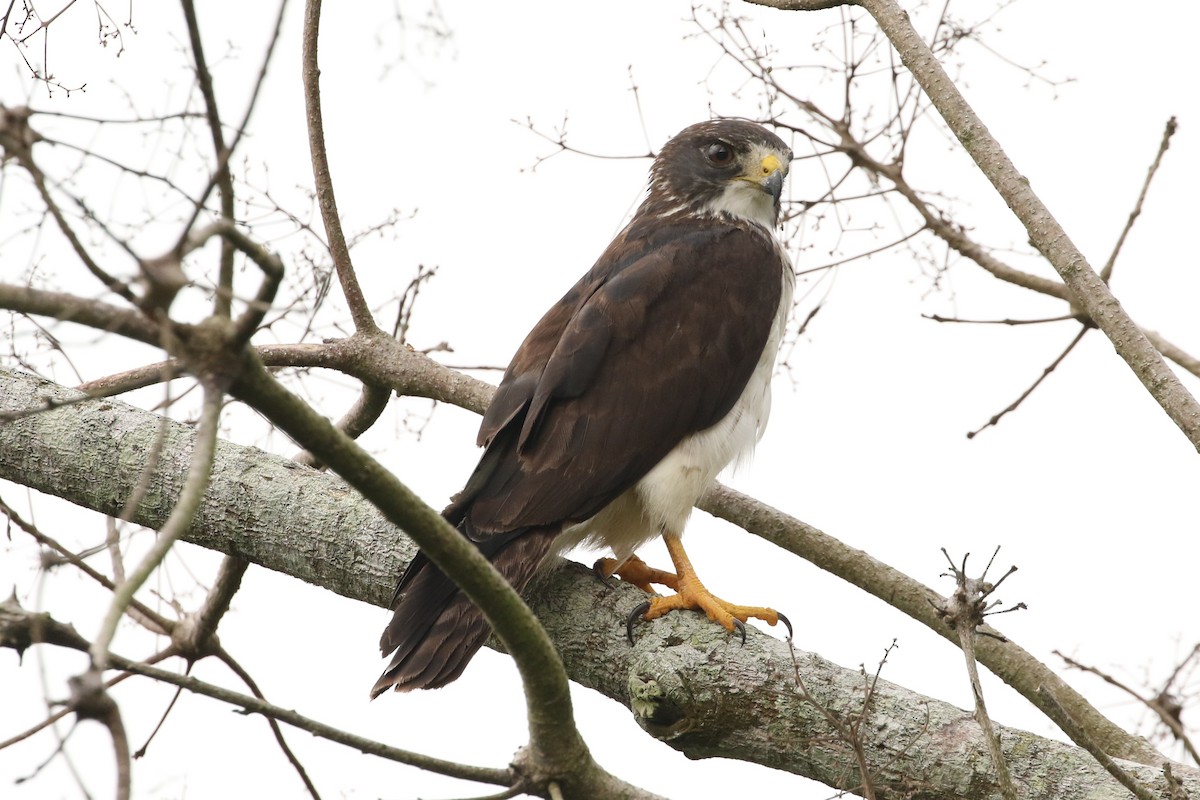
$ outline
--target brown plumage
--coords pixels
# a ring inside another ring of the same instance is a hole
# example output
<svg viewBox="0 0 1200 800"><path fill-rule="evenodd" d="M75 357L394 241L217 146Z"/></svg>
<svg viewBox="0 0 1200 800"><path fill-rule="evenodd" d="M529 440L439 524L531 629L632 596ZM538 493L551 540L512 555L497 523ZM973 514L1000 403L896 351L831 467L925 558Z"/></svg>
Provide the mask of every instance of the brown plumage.
<svg viewBox="0 0 1200 800"><path fill-rule="evenodd" d="M483 419L477 443L486 448L467 484L443 513L446 519L474 542L518 591L522 591L550 552L580 541L611 546L621 561L637 546L664 531L679 535L692 504L720 470L758 438L769 407L769 377L791 296L791 265L772 234L779 212L779 194L791 154L781 140L759 126L743 121L721 120L692 126L670 141L653 163L648 198L587 274L537 323L514 356ZM490 630L481 613L432 562L419 553L399 581L392 620L379 643L391 662L372 690L436 688L456 679Z"/></svg>

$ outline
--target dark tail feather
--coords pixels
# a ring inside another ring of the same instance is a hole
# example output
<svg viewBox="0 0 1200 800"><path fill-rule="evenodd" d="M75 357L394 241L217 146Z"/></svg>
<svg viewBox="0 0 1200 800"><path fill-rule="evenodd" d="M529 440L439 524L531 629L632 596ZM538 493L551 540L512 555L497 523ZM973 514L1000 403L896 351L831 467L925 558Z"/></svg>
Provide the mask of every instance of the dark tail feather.
<svg viewBox="0 0 1200 800"><path fill-rule="evenodd" d="M392 620L382 634L380 645L383 655L393 654L389 665L371 690L372 699L393 686L398 691L441 687L457 679L488 636L490 627L480 611L436 565L419 552L400 582ZM480 549L519 593L524 590L549 552L558 531L554 529L529 529L516 534L499 534L478 544Z"/></svg>

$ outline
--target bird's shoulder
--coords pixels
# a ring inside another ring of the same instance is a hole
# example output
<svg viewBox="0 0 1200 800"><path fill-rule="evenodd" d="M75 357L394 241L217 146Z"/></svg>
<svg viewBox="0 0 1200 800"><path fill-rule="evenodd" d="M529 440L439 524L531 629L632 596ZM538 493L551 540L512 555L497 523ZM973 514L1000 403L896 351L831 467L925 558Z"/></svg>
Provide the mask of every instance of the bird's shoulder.
<svg viewBox="0 0 1200 800"><path fill-rule="evenodd" d="M478 444L487 445L497 432L533 405L536 412L550 400L578 396L593 386L604 364L617 357L653 361L672 354L662 349L679 338L701 340L710 334L719 338L721 347L747 351L763 343L779 300L783 269L789 269L772 234L761 226L744 220L707 216L676 219L634 219L611 243L594 265L534 326L511 361L481 427ZM523 421L528 434L539 415L535 413ZM646 369L669 369L670 363L646 363Z"/></svg>

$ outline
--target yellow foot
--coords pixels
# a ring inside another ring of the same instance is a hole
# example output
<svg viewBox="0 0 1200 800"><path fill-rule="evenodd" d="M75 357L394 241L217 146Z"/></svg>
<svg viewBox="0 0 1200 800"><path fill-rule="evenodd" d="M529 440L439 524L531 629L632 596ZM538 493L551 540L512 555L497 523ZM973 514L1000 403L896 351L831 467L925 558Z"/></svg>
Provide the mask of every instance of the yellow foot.
<svg viewBox="0 0 1200 800"><path fill-rule="evenodd" d="M639 560L633 568L634 583L649 591L637 578L650 574L670 577L671 581L647 578L645 582L659 583L675 589L676 594L665 597L654 597L640 604L627 618L627 634L629 641L633 644L633 626L638 619L652 620L675 610L686 609L703 611L709 619L720 624L729 631L738 631L744 645L745 639L745 621L751 618L760 619L773 626L782 619L788 631L788 639L792 637L792 626L787 618L771 608L732 604L715 596L698 579L677 535L664 534L664 540L676 568L676 575L652 569ZM625 579L627 565L622 565L618 573Z"/></svg>
<svg viewBox="0 0 1200 800"><path fill-rule="evenodd" d="M702 584L689 582L676 594L664 597L652 597L635 608L627 620L627 639L633 644L633 627L638 619L649 621L676 610L686 609L703 611L709 619L720 624L729 631L737 631L744 645L746 636L744 622L751 618L760 619L773 626L779 621L783 622L788 631L788 639L792 637L792 626L786 616L770 608L734 604L712 595Z"/></svg>
<svg viewBox="0 0 1200 800"><path fill-rule="evenodd" d="M676 594L664 597L654 597L650 599L648 609L643 613L642 619L649 621L675 610L687 609L703 611L709 619L720 624L728 630L733 631L740 622L744 622L751 618L760 619L773 626L779 621L779 613L772 608L739 605L731 603L713 595L702 585L692 585Z"/></svg>
<svg viewBox="0 0 1200 800"><path fill-rule="evenodd" d="M616 575L626 582L634 585L649 593L654 593L651 584L657 584L678 590L678 577L673 573L651 567L636 556L631 556L622 563L612 558L602 558L597 560L592 568L603 580Z"/></svg>

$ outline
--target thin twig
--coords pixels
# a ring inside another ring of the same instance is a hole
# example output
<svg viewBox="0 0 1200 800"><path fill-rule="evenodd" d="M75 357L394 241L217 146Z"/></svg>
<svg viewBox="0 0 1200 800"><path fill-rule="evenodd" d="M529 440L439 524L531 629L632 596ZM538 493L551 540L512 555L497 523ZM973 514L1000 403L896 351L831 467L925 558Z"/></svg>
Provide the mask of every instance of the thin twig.
<svg viewBox="0 0 1200 800"><path fill-rule="evenodd" d="M1170 144L1170 140L1177 130L1177 121L1173 115L1166 123L1162 138L1156 155L1148 171L1144 182L1134 207L1129 216L1107 261L1100 272L1101 279L1107 283L1110 279L1118 256L1126 238L1140 214L1151 183Z"/></svg>
<svg viewBox="0 0 1200 800"><path fill-rule="evenodd" d="M1098 668L1081 663L1056 650L1054 654L1060 658L1069 666L1095 675L1110 685L1126 693L1153 712L1172 733L1175 738L1182 743L1186 751L1196 764L1200 765L1200 753L1187 734L1179 719L1175 718L1156 698L1145 697L1139 692L1111 675ZM1170 684L1174 679L1174 674L1164 688L1158 695L1160 697L1168 691Z"/></svg>
<svg viewBox="0 0 1200 800"><path fill-rule="evenodd" d="M232 336L228 345L231 350L237 350L251 338L258 328L271 305L284 275L284 266L279 256L260 243L252 239L231 220L223 219L189 235L181 253L182 255L201 246L214 235L220 235L224 244L242 253L263 272L263 278L255 298L248 303L246 308L237 319ZM224 290L218 287L218 295Z"/></svg>
<svg viewBox="0 0 1200 800"><path fill-rule="evenodd" d="M292 710L278 707L259 698L243 694L109 652L107 660L115 668L131 674L140 675L236 706L275 719L312 734L356 749L366 754L377 756L455 778L506 786L512 783L511 771L465 765L387 746L373 740L348 733L303 716ZM47 615L31 613L10 602L0 604L5 630L10 636L23 630L38 630L42 642L87 652L92 646L69 627Z"/></svg>
<svg viewBox="0 0 1200 800"><path fill-rule="evenodd" d="M266 72L282 29L286 0L281 0L271 35L245 111L232 141L226 146L211 73L207 65L196 10L192 0L184 0L183 6L190 44L196 64L196 75L204 102L205 115L213 142L216 164L209 181L196 204L191 218L184 227L184 235L174 249L178 252L204 206L205 200L215 185L220 188L221 218L232 225L235 219L235 199L232 174L229 168L229 162L246 130L265 80ZM231 314L234 245L227 237L222 243L217 290L214 296L214 314L227 319Z"/></svg>
<svg viewBox="0 0 1200 800"><path fill-rule="evenodd" d="M46 208L84 267L110 290L131 303L136 301L135 295L126 283L117 279L102 268L75 232L50 192L45 175L33 158L32 145L41 138L27 125L28 109L5 109L0 106L0 147L7 156L13 157L30 176ZM23 119L18 112L26 112Z"/></svg>
<svg viewBox="0 0 1200 800"><path fill-rule="evenodd" d="M1193 446L1200 451L1200 406L1128 315L1010 159L967 102L912 25L910 18L894 0L858 0L858 4L871 14L957 138L1027 230L1032 243L1054 267L1087 317L1106 334L1117 352Z"/></svg>
<svg viewBox="0 0 1200 800"><path fill-rule="evenodd" d="M112 663L121 669L166 683L179 686L193 693L210 697L277 720L325 739L351 747L362 752L451 777L508 786L510 779L508 771L481 767L474 767L384 745L373 740L353 735L303 716L289 709L285 709L252 697L171 672L146 666L140 663L114 657Z"/></svg>
<svg viewBox="0 0 1200 800"><path fill-rule="evenodd" d="M84 560L53 538L41 531L38 527L26 521L0 497L0 512L39 543L57 553L61 558L105 589L111 591L115 591L117 584L87 564ZM173 621L163 617L134 597L129 604L129 611L152 631L159 634L169 634Z"/></svg>
<svg viewBox="0 0 1200 800"><path fill-rule="evenodd" d="M341 225L325 143L319 81L318 44L321 8L321 0L306 0L303 29L302 74L305 95L307 127L316 194L329 245L329 250L353 321L358 331L374 331L378 329L358 282Z"/></svg>
<svg viewBox="0 0 1200 800"><path fill-rule="evenodd" d="M288 744L275 717L263 715L277 743L284 755L304 784L311 797L315 800L320 800L319 793L303 765ZM255 697L266 703L265 696L249 673L224 649L220 649L215 655L245 683Z"/></svg>
<svg viewBox="0 0 1200 800"><path fill-rule="evenodd" d="M966 434L968 439L972 439L989 427L994 426L1007 414L1017 409L1032 393L1062 362L1066 357L1078 344L1091 327L1087 325L1082 325L1074 338L1054 360L1046 367L1038 378L1008 406L993 416L983 425L977 429Z"/></svg>
<svg viewBox="0 0 1200 800"><path fill-rule="evenodd" d="M1076 315L1070 314L1038 319L1012 319L1008 318L987 320L979 320L954 317L947 317L936 314L922 314L922 318L941 323L947 323L1014 326L1034 325L1078 319Z"/></svg>
<svg viewBox="0 0 1200 800"><path fill-rule="evenodd" d="M189 40L195 63L195 72L213 145L214 154L218 162L213 174L216 184L220 190L221 215L224 220L233 221L235 212L235 199L232 176L229 169L227 150L212 75L207 64L195 6L193 0L184 0L182 4ZM229 319L231 311L234 248L229 240L222 240L219 265L218 290L214 295L214 315Z"/></svg>

